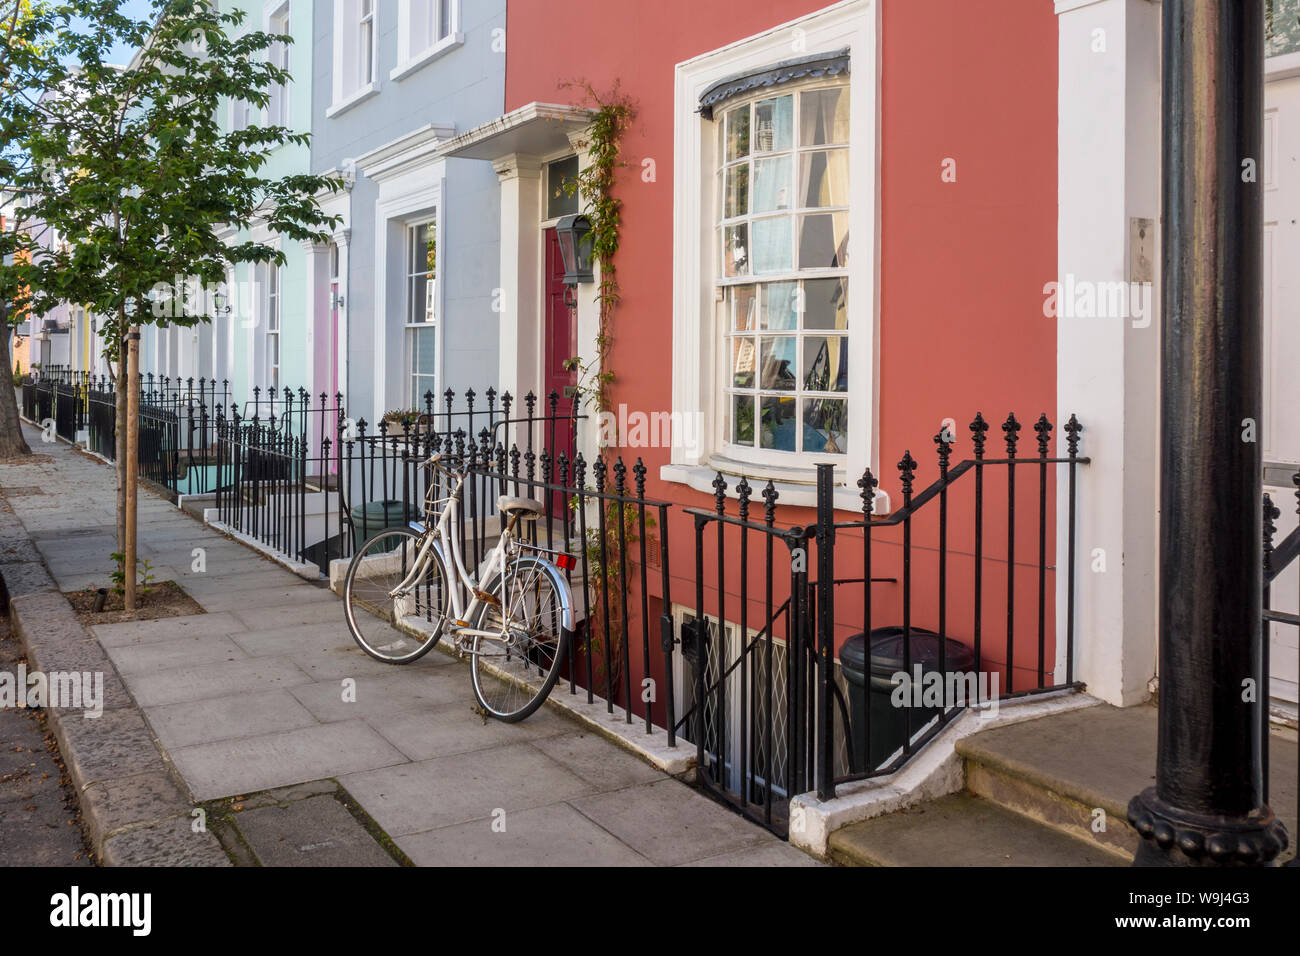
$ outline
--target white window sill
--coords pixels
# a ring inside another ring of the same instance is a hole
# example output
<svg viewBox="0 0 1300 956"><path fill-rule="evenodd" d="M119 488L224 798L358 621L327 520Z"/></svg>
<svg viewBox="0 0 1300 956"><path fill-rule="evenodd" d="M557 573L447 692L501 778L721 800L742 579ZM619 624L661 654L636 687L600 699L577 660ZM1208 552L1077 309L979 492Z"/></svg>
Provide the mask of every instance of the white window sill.
<svg viewBox="0 0 1300 956"><path fill-rule="evenodd" d="M373 82L353 92L353 93L328 107L325 114L328 118L332 118L340 114L377 94L380 88L378 82Z"/></svg>
<svg viewBox="0 0 1300 956"><path fill-rule="evenodd" d="M390 72L389 79L395 81L399 80L464 44L464 33L453 33L443 38L430 47L400 64Z"/></svg>
<svg viewBox="0 0 1300 956"><path fill-rule="evenodd" d="M695 490L713 495L716 491L712 484L720 470L727 481L726 498L737 499L736 487L741 477L730 472L730 461L721 468L702 465L667 464L660 467L660 480L683 484ZM817 494L815 485L773 479L773 484L779 495L777 506L816 507ZM833 490L834 509L860 516L862 511L861 489L854 486L837 486ZM747 473L745 477L751 486L751 518L757 515L761 521L763 501L761 494L769 479L756 474ZM890 513L891 505L888 493L879 488L875 489L873 514L882 515ZM756 472L763 470L761 465L746 466Z"/></svg>

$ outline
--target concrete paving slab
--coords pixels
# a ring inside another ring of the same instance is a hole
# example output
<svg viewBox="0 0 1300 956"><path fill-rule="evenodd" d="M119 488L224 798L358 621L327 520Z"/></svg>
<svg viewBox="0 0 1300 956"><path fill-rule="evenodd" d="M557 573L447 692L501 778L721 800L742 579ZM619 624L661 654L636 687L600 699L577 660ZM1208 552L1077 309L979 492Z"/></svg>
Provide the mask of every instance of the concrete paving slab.
<svg viewBox="0 0 1300 956"><path fill-rule="evenodd" d="M302 608L313 605L327 605L341 618L341 606L330 592L303 582L296 586L277 586L243 590L222 590L194 595L196 600L209 612L225 610L240 611L250 609L287 607Z"/></svg>
<svg viewBox="0 0 1300 956"><path fill-rule="evenodd" d="M159 673L143 673L134 675L130 681L130 688L138 704L145 708L184 701L192 701L288 687L309 682L310 678L290 660L282 657L264 657L222 662L174 669Z"/></svg>
<svg viewBox="0 0 1300 956"><path fill-rule="evenodd" d="M232 639L250 656L264 656L280 654L294 656L300 653L314 653L325 650L345 648L360 650L356 645L340 615L340 621L336 623L319 622L245 632L232 635ZM395 665L384 665L390 668Z"/></svg>
<svg viewBox="0 0 1300 956"><path fill-rule="evenodd" d="M533 745L600 791L612 790L665 779L667 775L627 753L611 747L604 738L588 733L570 733L565 735L536 740Z"/></svg>
<svg viewBox="0 0 1300 956"><path fill-rule="evenodd" d="M239 812L236 822L247 843L264 866L359 867L390 867L398 864L333 795L321 795L280 805Z"/></svg>
<svg viewBox="0 0 1300 956"><path fill-rule="evenodd" d="M497 810L514 811L534 808L592 792L591 786L526 743L455 755L339 777L340 782L391 837L470 821L490 819Z"/></svg>
<svg viewBox="0 0 1300 956"><path fill-rule="evenodd" d="M227 636L208 635L199 637L185 636L170 640L110 648L109 655L121 674L128 676L154 674L179 668L247 658L245 652Z"/></svg>
<svg viewBox="0 0 1300 956"><path fill-rule="evenodd" d="M483 719L467 701L460 700L455 703L437 706L415 712L380 716L366 719L368 724L413 761L422 761L436 757L482 750L572 732L573 724L546 709L541 709L525 721L512 723Z"/></svg>
<svg viewBox="0 0 1300 956"><path fill-rule="evenodd" d="M211 698L198 701L185 701L146 709L147 721L169 753L198 744L244 737L252 737L318 725L318 721L285 688L264 692Z"/></svg>
<svg viewBox="0 0 1300 956"><path fill-rule="evenodd" d="M727 809L671 778L661 781L571 800L572 805L590 819L659 865L676 865L775 842L776 838Z"/></svg>
<svg viewBox="0 0 1300 956"><path fill-rule="evenodd" d="M321 779L326 777L371 771L405 762L406 758L362 721L356 720L309 727L289 731L206 743L171 751L171 757L196 798L202 801Z"/></svg>
<svg viewBox="0 0 1300 956"><path fill-rule="evenodd" d="M399 837L395 842L419 866L473 866L562 867L592 866L625 867L651 865L649 861L564 802L529 810L507 812L504 817L490 818Z"/></svg>
<svg viewBox="0 0 1300 956"><path fill-rule="evenodd" d="M360 676L349 678L354 682L345 689L341 681L309 683L292 688L290 692L321 722L348 720L360 718L376 718L453 702L463 698L464 689L459 682L440 670L411 671L405 670L378 676Z"/></svg>
<svg viewBox="0 0 1300 956"><path fill-rule="evenodd" d="M684 867L715 867L719 868L750 867L819 867L827 865L810 855L784 842L776 841L753 848L742 850L694 861L680 865Z"/></svg>
<svg viewBox="0 0 1300 956"><path fill-rule="evenodd" d="M309 603L293 603L281 606L232 611L233 616L243 624L245 630L258 630L273 629L300 624L320 622L331 622L343 620L343 609L341 603L335 602L318 601Z"/></svg>
<svg viewBox="0 0 1300 956"><path fill-rule="evenodd" d="M374 660L354 645L307 653L299 652L289 652L284 655L294 660L298 667L311 677L313 681L329 683L336 686L341 679L347 677L357 678L362 676L379 677L390 674L399 669L413 673L439 670L426 666L423 661L415 665L393 665Z"/></svg>
<svg viewBox="0 0 1300 956"><path fill-rule="evenodd" d="M113 647L176 639L183 636L195 637L209 634L226 635L247 631L246 625L231 613L217 613L182 616L156 620L94 625L91 630L105 647Z"/></svg>

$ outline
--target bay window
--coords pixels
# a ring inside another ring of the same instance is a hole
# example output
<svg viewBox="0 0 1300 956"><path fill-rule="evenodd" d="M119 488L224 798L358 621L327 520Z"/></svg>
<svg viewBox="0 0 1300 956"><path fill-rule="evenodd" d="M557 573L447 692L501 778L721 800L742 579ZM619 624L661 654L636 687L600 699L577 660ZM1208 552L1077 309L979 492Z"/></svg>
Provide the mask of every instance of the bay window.
<svg viewBox="0 0 1300 956"><path fill-rule="evenodd" d="M879 471L876 430L878 99L878 40L880 3L847 0L676 64L674 84L674 168L679 171L674 192L673 289L673 412L677 422L695 418L697 428L684 428L659 476L711 494L716 473L728 475L730 495L743 474L752 486L771 479L785 504L812 505L817 465L833 464L835 507L861 509L857 480L867 466ZM888 496L877 489L876 511L888 511Z"/></svg>
<svg viewBox="0 0 1300 956"><path fill-rule="evenodd" d="M849 407L848 318L849 90L845 83L757 98L729 108L719 117L718 228L721 298L718 330L729 367L723 381L725 425L723 443L740 458L807 452L845 455L850 426Z"/></svg>

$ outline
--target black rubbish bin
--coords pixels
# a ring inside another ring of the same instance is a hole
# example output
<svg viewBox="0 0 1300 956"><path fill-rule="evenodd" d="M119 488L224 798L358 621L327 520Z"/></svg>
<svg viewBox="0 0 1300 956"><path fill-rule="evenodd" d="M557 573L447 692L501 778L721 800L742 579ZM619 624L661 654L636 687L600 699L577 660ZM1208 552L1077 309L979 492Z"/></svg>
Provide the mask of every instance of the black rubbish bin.
<svg viewBox="0 0 1300 956"><path fill-rule="evenodd" d="M893 674L904 671L903 629L900 625L872 629L869 695L870 739L868 752L870 768L876 769L892 754L903 746L907 736L907 713L911 711L911 729L913 734L940 713L941 707L911 707L912 694L905 695L907 706L895 706ZM842 671L848 685L848 699L853 746L849 749L852 772L862 772L862 739L866 728L862 690L865 680L865 638L859 633L849 638L839 651ZM922 675L939 671L939 634L922 628L912 627L910 641L911 678L915 679L916 667L920 665ZM974 663L972 648L948 637L945 648L947 672L972 672Z"/></svg>
<svg viewBox="0 0 1300 956"><path fill-rule="evenodd" d="M360 507L354 507L349 513L351 521L354 552L367 540L383 530L390 528L404 527L403 512L403 501L392 499L368 502Z"/></svg>

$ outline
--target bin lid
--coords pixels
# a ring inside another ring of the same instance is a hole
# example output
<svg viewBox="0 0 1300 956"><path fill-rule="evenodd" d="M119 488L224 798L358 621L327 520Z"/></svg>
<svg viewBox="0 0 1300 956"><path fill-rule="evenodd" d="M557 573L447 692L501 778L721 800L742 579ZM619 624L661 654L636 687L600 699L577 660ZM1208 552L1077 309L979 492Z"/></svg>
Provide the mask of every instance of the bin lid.
<svg viewBox="0 0 1300 956"><path fill-rule="evenodd" d="M403 503L400 499L388 499L386 500L376 500L367 502L361 506L351 509L352 514L358 516L362 515L371 516L379 515L384 516L394 512L400 515Z"/></svg>
<svg viewBox="0 0 1300 956"><path fill-rule="evenodd" d="M888 676L904 668L903 627L896 625L876 628L871 631L871 671L878 676ZM937 670L940 636L932 631L914 626L910 630L910 656L912 665L922 664L925 671ZM972 648L948 637L945 649L945 664L949 672L971 670L975 661ZM863 634L859 633L849 638L840 649L841 666L863 673L866 641Z"/></svg>

